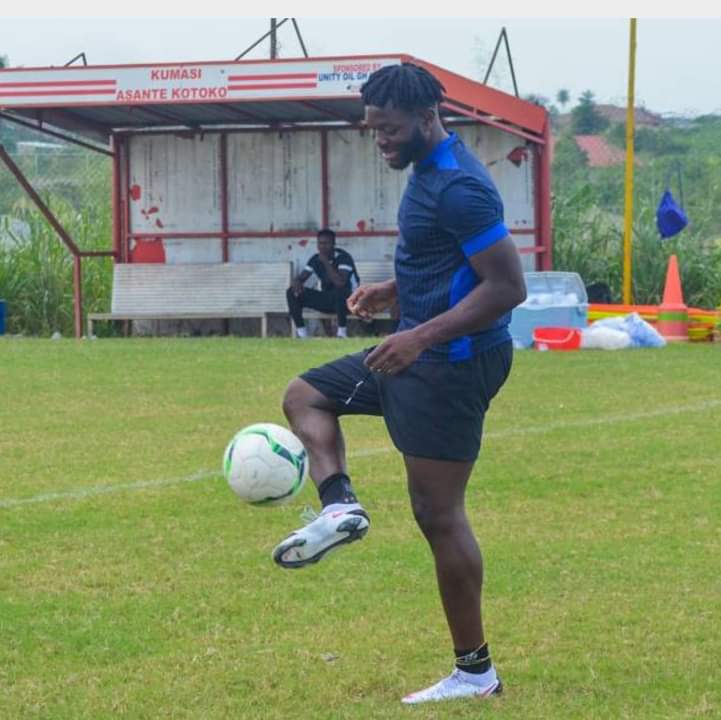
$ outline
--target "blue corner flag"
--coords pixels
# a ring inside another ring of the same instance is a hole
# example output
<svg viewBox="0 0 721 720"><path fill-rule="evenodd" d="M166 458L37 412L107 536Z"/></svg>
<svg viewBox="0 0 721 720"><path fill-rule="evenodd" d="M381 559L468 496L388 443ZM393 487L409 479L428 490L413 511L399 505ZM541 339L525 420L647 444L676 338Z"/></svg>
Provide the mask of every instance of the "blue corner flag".
<svg viewBox="0 0 721 720"><path fill-rule="evenodd" d="M684 211L676 202L671 194L670 190L666 190L663 194L656 213L658 230L662 238L669 238L681 232L688 225L688 219Z"/></svg>

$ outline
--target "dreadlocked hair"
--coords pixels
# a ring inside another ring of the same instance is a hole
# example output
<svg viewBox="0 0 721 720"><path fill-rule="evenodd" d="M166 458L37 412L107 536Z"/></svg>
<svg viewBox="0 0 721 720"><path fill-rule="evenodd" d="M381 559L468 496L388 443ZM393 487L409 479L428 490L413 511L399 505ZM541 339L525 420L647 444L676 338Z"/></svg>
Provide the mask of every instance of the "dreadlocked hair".
<svg viewBox="0 0 721 720"><path fill-rule="evenodd" d="M389 102L394 108L410 111L428 108L440 103L445 89L441 83L430 73L422 67L412 63L401 63L403 64L386 66L372 73L361 88L361 95L365 106L370 105L378 107L385 107Z"/></svg>

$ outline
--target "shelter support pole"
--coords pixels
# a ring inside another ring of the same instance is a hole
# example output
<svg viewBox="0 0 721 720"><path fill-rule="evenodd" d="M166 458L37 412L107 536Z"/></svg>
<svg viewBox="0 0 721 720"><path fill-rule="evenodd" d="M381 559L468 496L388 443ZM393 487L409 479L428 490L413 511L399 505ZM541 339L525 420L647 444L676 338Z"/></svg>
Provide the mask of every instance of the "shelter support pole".
<svg viewBox="0 0 721 720"><path fill-rule="evenodd" d="M113 135L111 141L113 150L112 169L112 227L113 251L116 261L121 257L121 243L122 231L121 227L122 223L121 218L121 178L120 157L118 149L119 143L117 136Z"/></svg>
<svg viewBox="0 0 721 720"><path fill-rule="evenodd" d="M309 56L306 48L297 22L295 18L291 18L291 21L295 30L297 37L302 50L305 57L308 58Z"/></svg>
<svg viewBox="0 0 721 720"><path fill-rule="evenodd" d="M126 135L123 142L123 166L124 174L122 186L124 199L123 206L123 231L121 261L126 263L130 261L130 244L132 228L131 219L130 196L131 181L130 168L130 146L129 139Z"/></svg>
<svg viewBox="0 0 721 720"><path fill-rule="evenodd" d="M623 298L624 304L630 305L632 301L632 241L633 219L634 147L634 119L635 69L636 47L636 18L630 18L629 60L627 117L626 126L626 152L625 185L624 236Z"/></svg>
<svg viewBox="0 0 721 720"><path fill-rule="evenodd" d="M541 269L549 272L552 268L553 235L552 222L551 197L551 150L552 144L551 133L550 116L547 116L543 134L544 145L539 148L541 160L540 165L541 182L539 186L540 202L540 217L541 225L539 233L543 250L541 257Z"/></svg>
<svg viewBox="0 0 721 720"><path fill-rule="evenodd" d="M73 274L74 284L74 320L75 338L82 338L83 321L82 314L82 269L81 265L82 259L80 255L74 255L73 259L74 263L74 270Z"/></svg>
<svg viewBox="0 0 721 720"><path fill-rule="evenodd" d="M277 32L277 27L278 27L276 18L271 18L270 23L270 59L276 59L278 55Z"/></svg>
<svg viewBox="0 0 721 720"><path fill-rule="evenodd" d="M226 264L229 260L229 224L228 201L228 180L227 133L222 133L220 137L220 198L221 220L222 248L222 262Z"/></svg>
<svg viewBox="0 0 721 720"><path fill-rule="evenodd" d="M330 205L329 168L328 139L328 134L327 130L321 130L321 180L322 218L322 225L325 229L329 226L330 218Z"/></svg>
<svg viewBox="0 0 721 720"><path fill-rule="evenodd" d="M533 144L535 194L535 246L532 251L536 253L535 270L550 271L553 265L552 248L553 243L552 234L551 183L551 134L550 119L547 115L543 133L543 144Z"/></svg>
<svg viewBox="0 0 721 720"><path fill-rule="evenodd" d="M228 173L227 142L228 138L227 133L221 133L219 142L220 164L220 183L221 235L221 240L222 262L226 264L229 260L229 226L228 203ZM230 320L225 317L222 321L223 334L227 336L230 332Z"/></svg>

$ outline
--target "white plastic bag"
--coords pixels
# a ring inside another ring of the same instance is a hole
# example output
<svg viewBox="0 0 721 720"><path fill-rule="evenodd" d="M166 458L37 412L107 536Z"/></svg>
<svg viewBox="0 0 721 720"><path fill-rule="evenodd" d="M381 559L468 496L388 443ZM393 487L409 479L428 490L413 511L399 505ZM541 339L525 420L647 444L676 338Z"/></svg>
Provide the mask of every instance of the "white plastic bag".
<svg viewBox="0 0 721 720"><path fill-rule="evenodd" d="M641 318L638 313L632 313L625 316L607 318L596 321L591 327L602 327L610 329L623 331L629 335L631 339L631 345L634 347L665 347L666 341L658 332L655 328Z"/></svg>
<svg viewBox="0 0 721 720"><path fill-rule="evenodd" d="M594 324L582 330L580 348L585 349L618 350L631 347L632 343L631 336L626 332L622 330L604 326L594 323Z"/></svg>

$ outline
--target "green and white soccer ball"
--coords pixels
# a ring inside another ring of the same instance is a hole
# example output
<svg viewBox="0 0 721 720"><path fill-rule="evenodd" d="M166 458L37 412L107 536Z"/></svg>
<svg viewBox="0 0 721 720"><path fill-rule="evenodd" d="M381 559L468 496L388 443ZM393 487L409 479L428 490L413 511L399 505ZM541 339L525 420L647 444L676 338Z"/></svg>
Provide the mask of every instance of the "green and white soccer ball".
<svg viewBox="0 0 721 720"><path fill-rule="evenodd" d="M233 437L225 451L223 461L224 476L233 491L243 500L254 505L275 505L287 502L300 492L308 476L308 460L306 451L301 442L290 430L272 423L259 423L243 428Z"/></svg>

